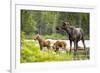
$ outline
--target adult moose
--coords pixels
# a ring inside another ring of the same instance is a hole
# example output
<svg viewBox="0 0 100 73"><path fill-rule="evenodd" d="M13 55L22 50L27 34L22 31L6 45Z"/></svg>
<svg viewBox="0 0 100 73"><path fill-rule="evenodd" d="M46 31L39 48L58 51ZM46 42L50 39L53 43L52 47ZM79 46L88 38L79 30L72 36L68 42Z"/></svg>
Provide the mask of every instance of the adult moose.
<svg viewBox="0 0 100 73"><path fill-rule="evenodd" d="M68 35L70 43L70 51L71 53L72 46L72 42L74 42L74 57L76 54L76 52L78 48L78 43L81 39L84 47L84 51L86 48L84 40L84 34L82 29L81 28L77 28L73 26L71 26L69 22L62 22L64 23L60 26L56 27L56 30L64 30Z"/></svg>

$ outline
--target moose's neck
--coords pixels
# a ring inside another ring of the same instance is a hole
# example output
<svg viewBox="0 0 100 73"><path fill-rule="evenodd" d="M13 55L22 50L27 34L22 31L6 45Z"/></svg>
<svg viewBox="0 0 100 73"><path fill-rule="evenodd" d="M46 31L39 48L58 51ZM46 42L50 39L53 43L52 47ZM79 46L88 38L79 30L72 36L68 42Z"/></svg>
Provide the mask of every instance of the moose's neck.
<svg viewBox="0 0 100 73"><path fill-rule="evenodd" d="M68 28L65 30L70 37L71 34L71 30L72 29Z"/></svg>
<svg viewBox="0 0 100 73"><path fill-rule="evenodd" d="M66 30L65 30L70 38L71 36L72 38L73 32L74 27L70 26L71 27L66 28Z"/></svg>
<svg viewBox="0 0 100 73"><path fill-rule="evenodd" d="M43 40L40 38L38 38L38 42L41 42Z"/></svg>

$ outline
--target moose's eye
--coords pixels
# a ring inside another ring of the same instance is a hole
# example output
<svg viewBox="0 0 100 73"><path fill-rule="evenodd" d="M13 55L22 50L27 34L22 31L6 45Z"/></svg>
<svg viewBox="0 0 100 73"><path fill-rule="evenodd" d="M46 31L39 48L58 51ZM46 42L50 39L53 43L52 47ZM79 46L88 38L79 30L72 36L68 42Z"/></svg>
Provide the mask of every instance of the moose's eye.
<svg viewBox="0 0 100 73"><path fill-rule="evenodd" d="M60 30L60 28L58 27L56 27L56 30Z"/></svg>

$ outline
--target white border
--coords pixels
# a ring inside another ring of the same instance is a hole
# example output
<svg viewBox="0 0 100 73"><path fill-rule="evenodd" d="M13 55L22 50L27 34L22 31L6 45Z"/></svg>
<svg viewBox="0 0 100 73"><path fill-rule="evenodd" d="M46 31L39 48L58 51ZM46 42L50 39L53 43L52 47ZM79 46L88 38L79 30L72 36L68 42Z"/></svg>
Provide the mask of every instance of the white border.
<svg viewBox="0 0 100 73"><path fill-rule="evenodd" d="M45 5L41 4L40 5L38 4L13 4L12 2L12 19L11 17L12 21L11 24L14 24L10 27L12 28L11 32L12 30L12 44L11 49L12 47L11 51L12 55L11 53L11 70L12 72L23 71L33 71L44 70L59 69L75 68L77 67L77 68L81 67L85 67L94 66L95 64L95 49L94 51L95 44L94 46L95 42L94 44L95 36L95 20L94 22L95 18L95 11L93 10L96 10L92 7L86 7L85 5L85 7L69 5L70 6L62 5L64 6L57 4L59 5L54 5L56 4L52 5L52 4L47 5L43 4ZM20 9L36 10L41 10L56 11L71 12L83 12L88 13L86 12L90 13L90 37L91 35L90 39L91 43L90 44L91 46L90 49L91 47L90 54L91 52L90 56L90 60L82 61L75 61L59 62L52 62L46 63L48 62L44 63L34 63L20 64Z"/></svg>

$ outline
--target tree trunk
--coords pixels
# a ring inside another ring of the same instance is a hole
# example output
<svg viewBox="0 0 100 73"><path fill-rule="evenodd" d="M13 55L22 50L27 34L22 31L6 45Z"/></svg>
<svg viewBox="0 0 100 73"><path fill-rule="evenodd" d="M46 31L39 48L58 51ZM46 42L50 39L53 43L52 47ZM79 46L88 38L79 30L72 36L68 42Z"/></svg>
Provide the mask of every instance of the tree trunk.
<svg viewBox="0 0 100 73"><path fill-rule="evenodd" d="M80 12L79 17L79 26L81 29L82 25L82 17Z"/></svg>
<svg viewBox="0 0 100 73"><path fill-rule="evenodd" d="M56 29L55 29L57 22L59 16L59 12L57 12L54 17L53 25L52 30L53 33L56 33Z"/></svg>
<svg viewBox="0 0 100 73"><path fill-rule="evenodd" d="M43 12L41 12L39 25L39 34L42 34L42 30L43 18Z"/></svg>

